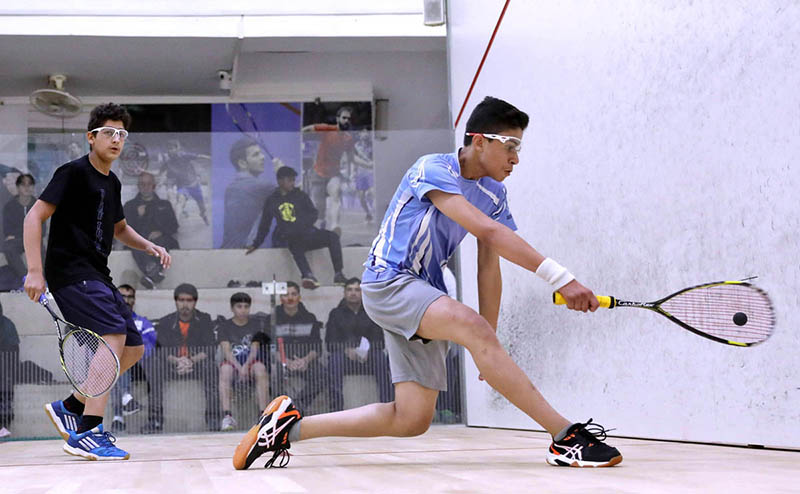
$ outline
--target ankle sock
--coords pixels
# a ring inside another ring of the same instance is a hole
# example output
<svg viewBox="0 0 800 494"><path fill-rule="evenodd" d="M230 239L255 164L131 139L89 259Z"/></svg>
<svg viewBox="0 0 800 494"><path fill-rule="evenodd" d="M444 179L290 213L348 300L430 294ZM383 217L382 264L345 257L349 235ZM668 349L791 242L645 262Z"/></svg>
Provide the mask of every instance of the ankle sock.
<svg viewBox="0 0 800 494"><path fill-rule="evenodd" d="M299 421L294 424L294 425L290 430L288 435L288 439L290 443L299 441L300 439L300 430L301 422L303 421Z"/></svg>
<svg viewBox="0 0 800 494"><path fill-rule="evenodd" d="M69 397L63 400L63 404L66 410L70 412L78 415L82 415L86 406L78 400L72 393Z"/></svg>
<svg viewBox="0 0 800 494"><path fill-rule="evenodd" d="M95 428L103 422L103 417L99 416L87 415L82 415L81 420L77 433L80 434Z"/></svg>
<svg viewBox="0 0 800 494"><path fill-rule="evenodd" d="M556 442L562 440L567 434L569 430L574 424L570 424L563 429L555 436L554 437L554 442Z"/></svg>

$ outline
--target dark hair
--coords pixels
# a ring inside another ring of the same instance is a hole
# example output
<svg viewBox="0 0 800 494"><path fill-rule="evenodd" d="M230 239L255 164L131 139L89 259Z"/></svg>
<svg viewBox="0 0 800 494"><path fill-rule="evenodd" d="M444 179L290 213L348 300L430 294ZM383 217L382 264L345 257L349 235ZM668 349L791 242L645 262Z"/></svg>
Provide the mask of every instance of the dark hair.
<svg viewBox="0 0 800 494"><path fill-rule="evenodd" d="M351 115L352 117L353 111L352 107L348 106L343 106L338 109L336 115L337 118L345 111L349 112Z"/></svg>
<svg viewBox="0 0 800 494"><path fill-rule="evenodd" d="M231 307L238 303L246 303L251 306L252 300L249 294L242 292L237 292L232 295L230 299L230 303Z"/></svg>
<svg viewBox="0 0 800 494"><path fill-rule="evenodd" d="M193 297L195 301L198 299L198 293L197 289L194 285L187 283L183 283L179 285L174 289L174 298L176 301L180 294L185 294L189 295Z"/></svg>
<svg viewBox="0 0 800 494"><path fill-rule="evenodd" d="M528 115L512 105L502 100L488 96L474 108L466 124L466 132L473 133L498 133L506 130L518 128L524 130L527 128L529 121ZM472 136L464 135L464 146L469 146L472 142Z"/></svg>
<svg viewBox="0 0 800 494"><path fill-rule="evenodd" d="M131 117L127 110L122 106L112 103L107 103L95 107L91 112L87 130L91 131L96 128L103 126L108 120L118 120L122 122L125 129L128 130L131 123Z"/></svg>
<svg viewBox="0 0 800 494"><path fill-rule="evenodd" d="M292 281L287 281L287 291L288 289L288 288L293 287L300 293L300 287L296 282Z"/></svg>
<svg viewBox="0 0 800 494"><path fill-rule="evenodd" d="M292 168L288 166L283 166L277 170L276 174L276 178L279 180L283 178L292 177L292 178L297 176L297 171Z"/></svg>
<svg viewBox="0 0 800 494"><path fill-rule="evenodd" d="M117 289L120 290L124 289L132 291L135 296L136 290L133 286L132 286L129 284L122 284L118 286Z"/></svg>
<svg viewBox="0 0 800 494"><path fill-rule="evenodd" d="M238 164L240 160L246 159L247 149L253 146L258 146L257 142L251 138L247 137L243 137L236 141L232 146L229 153L229 156L231 163L236 170L240 170Z"/></svg>
<svg viewBox="0 0 800 494"><path fill-rule="evenodd" d="M361 284L361 280L360 279L356 277L354 277L347 279L344 286L345 288L348 286L355 284Z"/></svg>
<svg viewBox="0 0 800 494"><path fill-rule="evenodd" d="M23 179L27 178L30 179L31 183L35 185L36 181L32 174L26 173L24 173L26 174L21 174L17 177L16 182L15 181L16 186L20 186L22 183Z"/></svg>

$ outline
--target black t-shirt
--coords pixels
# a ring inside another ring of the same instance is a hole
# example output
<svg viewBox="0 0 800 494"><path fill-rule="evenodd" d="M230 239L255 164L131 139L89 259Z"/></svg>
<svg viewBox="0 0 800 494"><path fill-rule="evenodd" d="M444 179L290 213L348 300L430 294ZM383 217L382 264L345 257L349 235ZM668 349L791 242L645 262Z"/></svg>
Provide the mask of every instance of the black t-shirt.
<svg viewBox="0 0 800 494"><path fill-rule="evenodd" d="M251 348L252 342L257 341L260 345L264 345L266 339L265 330L263 322L257 318L251 317L246 325L240 327L231 320L227 320L220 324L218 328L218 338L219 342L226 341L230 343L233 356L242 364L247 361Z"/></svg>
<svg viewBox="0 0 800 494"><path fill-rule="evenodd" d="M112 285L110 273L107 263L113 240L115 224L124 219L123 208L121 202L121 183L113 172L104 175L93 167L86 155L58 168L39 199L57 206L51 220L51 227L45 263L45 277L51 291L84 280L99 280Z"/></svg>

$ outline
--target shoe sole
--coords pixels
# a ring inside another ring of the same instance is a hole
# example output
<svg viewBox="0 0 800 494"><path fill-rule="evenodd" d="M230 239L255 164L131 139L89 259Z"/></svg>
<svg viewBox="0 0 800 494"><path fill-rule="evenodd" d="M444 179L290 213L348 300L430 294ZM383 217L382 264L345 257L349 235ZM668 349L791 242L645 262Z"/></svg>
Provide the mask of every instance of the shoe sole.
<svg viewBox="0 0 800 494"><path fill-rule="evenodd" d="M48 417L53 425L57 430L60 435L64 441L68 441L70 436L68 431L63 428L59 419L58 419L55 411L52 407L50 403L44 404L44 409ZM77 423L76 426L77 429Z"/></svg>
<svg viewBox="0 0 800 494"><path fill-rule="evenodd" d="M123 457L101 457L92 453L87 452L83 450L69 446L69 444L63 444L63 451L71 455L81 457L93 461L114 461L127 460L130 458L130 454L128 453Z"/></svg>
<svg viewBox="0 0 800 494"><path fill-rule="evenodd" d="M278 410L285 399L289 399L288 396L282 395L272 400L265 409L257 422L245 435L237 446L233 456L233 465L236 470L242 470L247 468L247 458L255 445L257 441L259 431L261 427L261 418Z"/></svg>
<svg viewBox="0 0 800 494"><path fill-rule="evenodd" d="M321 285L317 282L316 283L310 280L303 280L301 283L302 287L306 289L313 290L317 288Z"/></svg>
<svg viewBox="0 0 800 494"><path fill-rule="evenodd" d="M606 462L594 462L574 459L570 460L565 460L561 459L562 455L556 455L548 451L546 458L546 462L552 466L580 468L602 468L611 467L622 462L622 455L614 457Z"/></svg>

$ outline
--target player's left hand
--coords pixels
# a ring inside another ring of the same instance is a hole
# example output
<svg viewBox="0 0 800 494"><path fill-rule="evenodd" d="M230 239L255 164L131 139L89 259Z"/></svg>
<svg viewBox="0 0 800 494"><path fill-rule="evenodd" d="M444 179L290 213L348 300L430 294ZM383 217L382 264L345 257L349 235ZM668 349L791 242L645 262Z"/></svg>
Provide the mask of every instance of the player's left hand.
<svg viewBox="0 0 800 494"><path fill-rule="evenodd" d="M153 243L145 249L147 253L160 259L160 263L164 269L168 269L171 265L171 257L166 249Z"/></svg>

